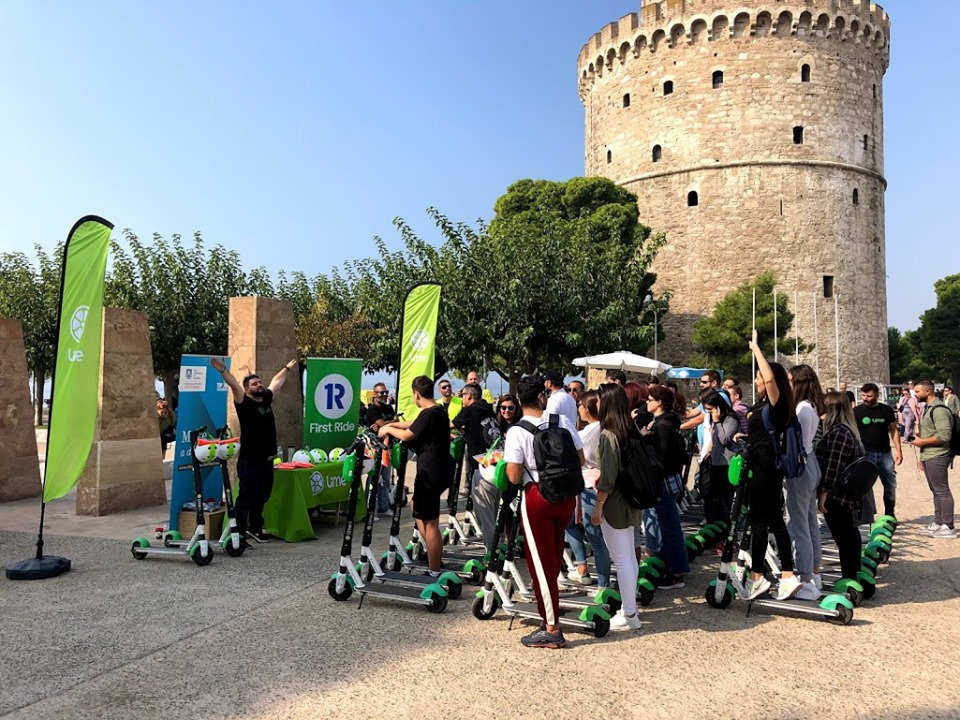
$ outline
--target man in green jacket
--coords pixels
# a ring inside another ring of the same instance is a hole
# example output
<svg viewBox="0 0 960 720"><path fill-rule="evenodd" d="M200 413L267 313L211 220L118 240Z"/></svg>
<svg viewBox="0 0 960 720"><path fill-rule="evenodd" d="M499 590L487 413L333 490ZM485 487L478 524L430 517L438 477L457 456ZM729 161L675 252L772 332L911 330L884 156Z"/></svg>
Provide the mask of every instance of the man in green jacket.
<svg viewBox="0 0 960 720"><path fill-rule="evenodd" d="M948 474L953 458L950 448L953 414L942 401L936 397L933 383L926 379L915 384L914 389L918 401L927 403L922 416L918 435L911 443L920 450L920 464L934 497L934 522L926 527L932 538L942 539L955 539L957 535L954 528L954 500L948 482Z"/></svg>

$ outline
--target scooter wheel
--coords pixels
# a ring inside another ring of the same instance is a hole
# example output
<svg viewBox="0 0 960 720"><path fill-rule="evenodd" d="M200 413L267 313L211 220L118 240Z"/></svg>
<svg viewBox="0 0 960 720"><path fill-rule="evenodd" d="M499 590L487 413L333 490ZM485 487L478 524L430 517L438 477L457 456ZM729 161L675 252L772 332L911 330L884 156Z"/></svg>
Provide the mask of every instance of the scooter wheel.
<svg viewBox="0 0 960 720"><path fill-rule="evenodd" d="M871 582L865 582L862 580L860 581L864 588L863 599L868 600L872 599L876 594L876 584Z"/></svg>
<svg viewBox="0 0 960 720"><path fill-rule="evenodd" d="M247 546L242 538L239 543L239 548L235 547L232 538L228 538L223 545L223 548L227 555L231 557L240 557L244 552Z"/></svg>
<svg viewBox="0 0 960 720"><path fill-rule="evenodd" d="M594 617L593 622L594 626L593 633L596 638L602 638L610 631L610 620L599 615Z"/></svg>
<svg viewBox="0 0 960 720"><path fill-rule="evenodd" d="M132 542L131 551L134 558L141 561L147 557L147 553L141 551L140 548L149 547L149 541L143 538L138 538Z"/></svg>
<svg viewBox="0 0 960 720"><path fill-rule="evenodd" d="M733 594L730 590L729 586L725 588L722 598L718 601L716 597L714 585L709 585L705 592L705 599L710 607L718 609L725 609L729 607L733 600Z"/></svg>
<svg viewBox="0 0 960 720"><path fill-rule="evenodd" d="M371 563L365 563L366 567L363 576L364 582L369 584L373 580L374 574L374 570Z"/></svg>
<svg viewBox="0 0 960 720"><path fill-rule="evenodd" d="M195 548L191 554L191 557L198 566L207 566L213 561L213 549L208 545L206 554L204 555L200 546L195 547Z"/></svg>
<svg viewBox="0 0 960 720"><path fill-rule="evenodd" d="M637 599L642 607L648 607L653 601L655 596L655 592L645 587L639 587L637 595Z"/></svg>
<svg viewBox="0 0 960 720"><path fill-rule="evenodd" d="M484 597L477 597L472 604L472 613L474 617L480 620L489 620L495 615L499 606L499 602L496 597L489 611L484 608Z"/></svg>
<svg viewBox="0 0 960 720"><path fill-rule="evenodd" d="M835 617L830 617L829 621L834 624L843 625L849 625L853 618L854 614L852 610L843 605L837 605L836 612L839 614Z"/></svg>
<svg viewBox="0 0 960 720"><path fill-rule="evenodd" d="M694 562L699 555L699 552L689 544L686 546L688 562Z"/></svg>
<svg viewBox="0 0 960 720"><path fill-rule="evenodd" d="M884 564L888 562L890 558L890 552L889 548L884 547L882 548L878 548L878 558L879 563Z"/></svg>
<svg viewBox="0 0 960 720"><path fill-rule="evenodd" d="M414 543L410 549L410 553L411 559L416 560L421 559L425 554L423 546L421 543Z"/></svg>
<svg viewBox="0 0 960 720"><path fill-rule="evenodd" d="M449 599L455 600L461 597L463 589L462 583L452 582L444 586L447 592Z"/></svg>
<svg viewBox="0 0 960 720"><path fill-rule="evenodd" d="M430 612L437 613L441 613L447 608L447 597L439 594L432 594L430 598L430 602L427 608Z"/></svg>
<svg viewBox="0 0 960 720"><path fill-rule="evenodd" d="M862 592L851 587L845 591L854 607L860 607L863 601L865 596L865 592Z"/></svg>
<svg viewBox="0 0 960 720"><path fill-rule="evenodd" d="M389 569L394 572L398 572L403 568L402 562L399 557L395 555L392 564Z"/></svg>
<svg viewBox="0 0 960 720"><path fill-rule="evenodd" d="M336 587L337 583L336 578L332 578L328 584L328 593L335 601L346 601L352 594L353 588L349 582L345 583L342 591L338 592Z"/></svg>

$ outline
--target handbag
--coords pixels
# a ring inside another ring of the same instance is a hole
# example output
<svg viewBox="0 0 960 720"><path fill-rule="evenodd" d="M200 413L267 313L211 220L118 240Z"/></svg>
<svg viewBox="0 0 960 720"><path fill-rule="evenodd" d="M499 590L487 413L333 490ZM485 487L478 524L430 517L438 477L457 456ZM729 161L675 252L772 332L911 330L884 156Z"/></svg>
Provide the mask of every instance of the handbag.
<svg viewBox="0 0 960 720"><path fill-rule="evenodd" d="M879 476L879 468L863 455L847 465L840 474L834 488L833 494L859 501L871 490Z"/></svg>

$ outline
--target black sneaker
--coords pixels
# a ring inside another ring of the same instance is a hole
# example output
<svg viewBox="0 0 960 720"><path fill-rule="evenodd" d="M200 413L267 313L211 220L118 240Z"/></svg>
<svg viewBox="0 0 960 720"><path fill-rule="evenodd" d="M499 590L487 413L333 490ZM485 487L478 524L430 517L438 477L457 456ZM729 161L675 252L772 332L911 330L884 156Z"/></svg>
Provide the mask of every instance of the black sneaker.
<svg viewBox="0 0 960 720"><path fill-rule="evenodd" d="M667 575L659 581L657 587L660 589L678 589L686 587L683 575Z"/></svg>
<svg viewBox="0 0 960 720"><path fill-rule="evenodd" d="M566 641L561 631L556 633L551 633L544 629L538 629L530 634L521 638L521 643L527 647L557 649L562 648L566 646Z"/></svg>
<svg viewBox="0 0 960 720"><path fill-rule="evenodd" d="M246 536L251 539L258 543L268 543L269 539L265 533L263 532L256 533L248 530L246 533Z"/></svg>

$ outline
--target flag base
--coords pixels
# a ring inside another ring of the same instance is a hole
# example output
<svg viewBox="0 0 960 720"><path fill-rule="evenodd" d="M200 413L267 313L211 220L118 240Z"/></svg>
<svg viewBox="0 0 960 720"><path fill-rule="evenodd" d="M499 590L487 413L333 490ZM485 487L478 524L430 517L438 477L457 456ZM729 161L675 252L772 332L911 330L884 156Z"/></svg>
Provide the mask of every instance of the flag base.
<svg viewBox="0 0 960 720"><path fill-rule="evenodd" d="M58 576L71 570L71 561L67 558L56 556L44 556L40 558L32 558L8 565L6 569L6 577L10 580L33 580L46 579Z"/></svg>

